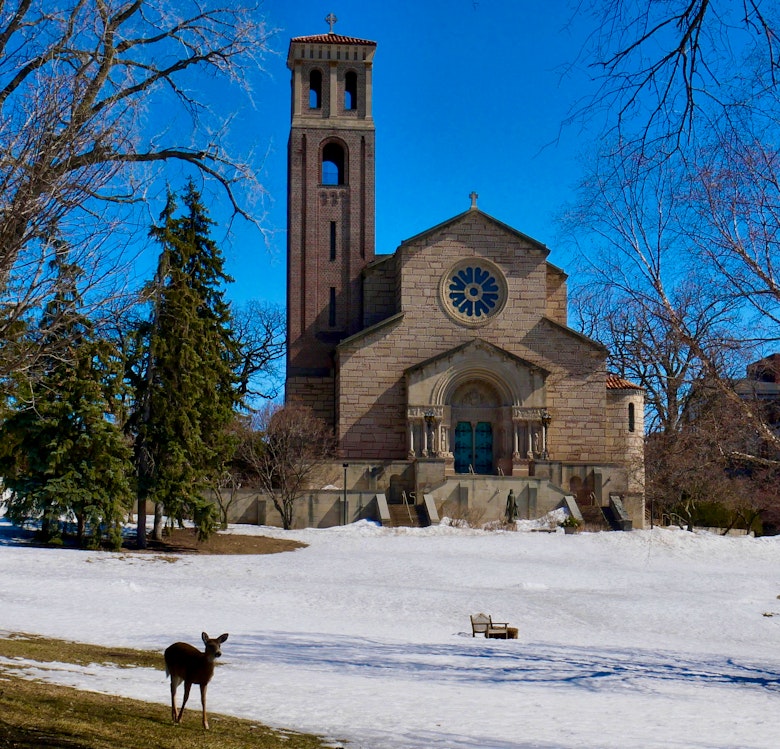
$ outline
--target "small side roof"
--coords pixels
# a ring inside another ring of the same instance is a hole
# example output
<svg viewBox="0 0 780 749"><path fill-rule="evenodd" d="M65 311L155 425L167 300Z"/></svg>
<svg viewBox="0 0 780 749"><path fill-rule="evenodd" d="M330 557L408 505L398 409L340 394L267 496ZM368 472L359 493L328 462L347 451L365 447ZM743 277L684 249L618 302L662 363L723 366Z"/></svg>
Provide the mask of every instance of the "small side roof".
<svg viewBox="0 0 780 749"><path fill-rule="evenodd" d="M608 372L606 382L606 390L643 390L644 388L637 384L618 376L618 375Z"/></svg>

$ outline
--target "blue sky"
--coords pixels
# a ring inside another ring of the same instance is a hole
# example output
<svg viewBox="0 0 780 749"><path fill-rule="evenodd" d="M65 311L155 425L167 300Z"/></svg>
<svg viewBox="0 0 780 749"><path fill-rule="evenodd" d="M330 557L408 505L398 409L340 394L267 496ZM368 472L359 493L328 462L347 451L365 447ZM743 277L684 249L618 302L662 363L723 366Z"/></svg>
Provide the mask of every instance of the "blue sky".
<svg viewBox="0 0 780 749"><path fill-rule="evenodd" d="M255 299L285 304L286 145L290 122L290 78L285 61L290 37L328 32L324 17L332 11L339 19L334 30L341 34L374 40L378 45L374 63L374 117L376 128L376 253L392 253L400 242L469 208L469 192L477 191L481 210L548 245L552 251L550 261L566 269L570 257L557 247L556 217L572 197L572 189L580 177L579 151L588 144L579 127L562 125L591 86L587 71L571 68L582 47L589 19L572 25L572 10L567 0L528 2L524 0L430 0L383 2L360 0L266 0L263 8L270 27L280 29L271 42L273 53L265 59L265 71L250 72L255 108L238 101L234 137L241 148L252 148L267 196L263 226L272 236L267 247L258 231L240 221L233 224L230 241L222 241L224 225L220 207L211 202L210 212L222 227L214 234L224 247L229 272L237 279L228 295L237 302Z"/></svg>

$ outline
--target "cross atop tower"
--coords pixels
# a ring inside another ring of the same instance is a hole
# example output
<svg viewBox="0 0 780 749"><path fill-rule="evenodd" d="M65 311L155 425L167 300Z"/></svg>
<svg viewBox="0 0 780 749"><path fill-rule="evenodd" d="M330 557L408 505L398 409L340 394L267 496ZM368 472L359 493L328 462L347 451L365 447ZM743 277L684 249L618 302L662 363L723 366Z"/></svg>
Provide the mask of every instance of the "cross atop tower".
<svg viewBox="0 0 780 749"><path fill-rule="evenodd" d="M330 28L329 33L334 35L333 27L338 20L338 18L331 12L326 16L325 20L329 25Z"/></svg>

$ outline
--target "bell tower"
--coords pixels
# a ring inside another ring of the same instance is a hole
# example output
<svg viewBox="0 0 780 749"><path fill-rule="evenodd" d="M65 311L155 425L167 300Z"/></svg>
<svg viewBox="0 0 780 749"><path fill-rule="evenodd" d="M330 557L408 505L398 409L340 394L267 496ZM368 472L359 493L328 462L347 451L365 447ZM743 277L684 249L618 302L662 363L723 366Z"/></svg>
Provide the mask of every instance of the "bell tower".
<svg viewBox="0 0 780 749"><path fill-rule="evenodd" d="M330 424L335 424L335 380L334 351L339 341L361 330L363 317L362 270L374 257L375 209L374 165L375 132L372 114L372 63L377 43L336 34L332 28L337 19L331 13L325 20L331 26L328 33L291 39L287 61L291 74L291 127L288 145L287 296L288 340L285 401L308 404Z"/></svg>

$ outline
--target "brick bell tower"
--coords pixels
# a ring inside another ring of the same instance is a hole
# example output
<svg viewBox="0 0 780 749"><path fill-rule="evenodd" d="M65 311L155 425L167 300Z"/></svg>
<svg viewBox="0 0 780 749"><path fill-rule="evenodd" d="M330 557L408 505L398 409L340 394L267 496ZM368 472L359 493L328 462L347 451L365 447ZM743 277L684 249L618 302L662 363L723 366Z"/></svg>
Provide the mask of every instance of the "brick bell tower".
<svg viewBox="0 0 780 749"><path fill-rule="evenodd" d="M331 25L328 33L291 39L287 62L292 74L291 128L288 145L287 320L286 402L305 403L330 424L336 423L334 350L338 342L362 329L362 270L374 257L375 209L374 163L375 159L375 130L372 115L372 62L377 43L334 33L335 16L331 13L325 20Z"/></svg>

